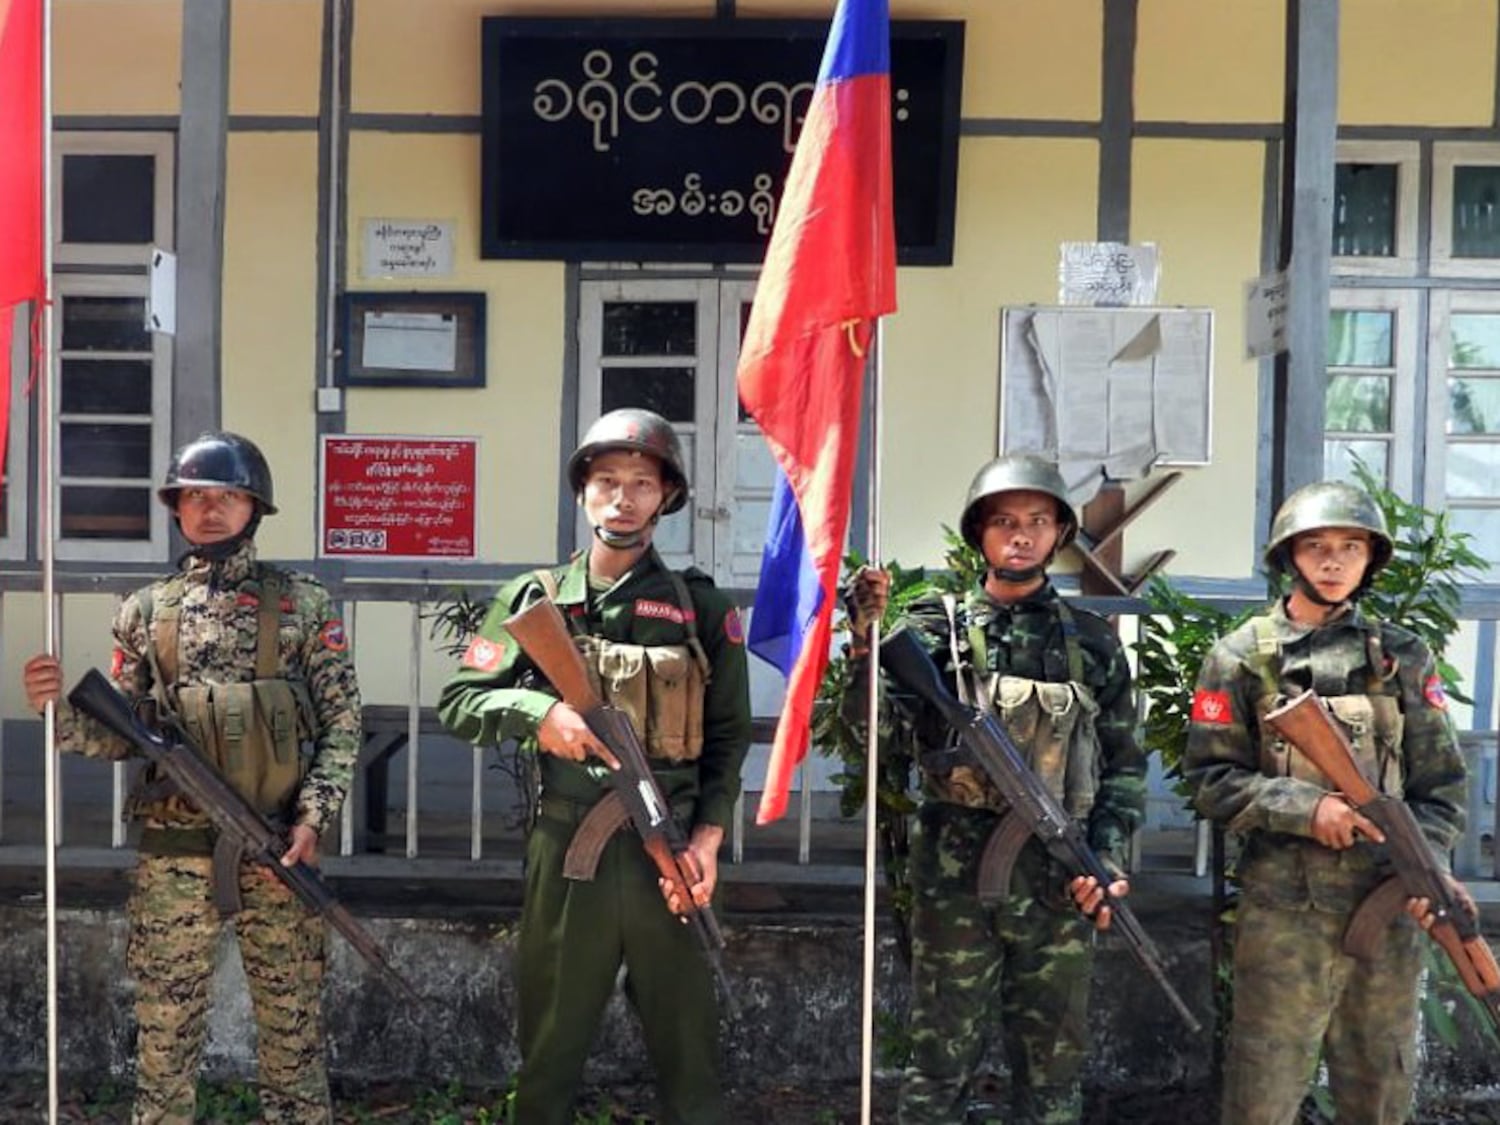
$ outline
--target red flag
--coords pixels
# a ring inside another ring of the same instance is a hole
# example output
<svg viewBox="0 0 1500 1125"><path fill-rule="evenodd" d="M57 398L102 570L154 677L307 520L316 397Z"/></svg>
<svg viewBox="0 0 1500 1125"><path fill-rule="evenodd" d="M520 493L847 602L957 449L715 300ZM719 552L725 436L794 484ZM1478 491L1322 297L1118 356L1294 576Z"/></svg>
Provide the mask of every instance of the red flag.
<svg viewBox="0 0 1500 1125"><path fill-rule="evenodd" d="M6 436L8 432L11 342L14 305L24 301L41 301L45 296L43 241L42 92L43 0L10 0L8 7L0 0L0 155L0 288L0 484L4 479Z"/></svg>
<svg viewBox="0 0 1500 1125"><path fill-rule="evenodd" d="M790 677L757 817L762 825L784 814L792 773L806 754L813 702L827 662L833 607L849 513L865 357L876 318L895 310L895 244L892 203L888 1L840 0L774 227L737 369L740 398L771 445L779 471L749 639L751 649L780 667Z"/></svg>

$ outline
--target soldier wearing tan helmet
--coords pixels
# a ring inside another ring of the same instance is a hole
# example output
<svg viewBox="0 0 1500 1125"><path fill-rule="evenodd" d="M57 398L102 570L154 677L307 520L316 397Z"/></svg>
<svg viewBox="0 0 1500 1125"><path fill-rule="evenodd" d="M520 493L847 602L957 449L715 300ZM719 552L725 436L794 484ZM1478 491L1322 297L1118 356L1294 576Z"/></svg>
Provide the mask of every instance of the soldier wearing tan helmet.
<svg viewBox="0 0 1500 1125"><path fill-rule="evenodd" d="M1322 482L1303 487L1288 498L1275 516L1264 557L1269 568L1291 579L1290 593L1217 643L1204 663L1193 701L1185 768L1199 812L1241 836L1241 896L1235 938L1235 1010L1223 1090L1223 1125L1290 1125L1295 1119L1321 1054L1340 1120L1392 1125L1408 1120L1415 1074L1418 982L1421 969L1417 922L1426 915L1426 901L1414 900L1386 935L1379 959L1366 963L1343 953L1343 937L1354 909L1382 877L1379 827L1351 806L1310 762L1261 721L1269 711L1311 688L1343 726L1365 773L1386 795L1407 801L1436 854L1445 857L1463 828L1466 772L1448 717L1441 679L1426 645L1407 630L1366 617L1356 602L1391 559L1394 546L1382 512L1369 494L1342 482Z"/></svg>
<svg viewBox="0 0 1500 1125"><path fill-rule="evenodd" d="M1034 839L1021 850L1008 897L993 906L980 901L976 877L980 856L998 826L1002 799L986 777L953 753L957 737L936 712L890 690L885 694L907 719L891 729L912 734L908 751L922 765L923 793L912 836L912 1057L899 1098L901 1125L963 1121L984 1042L998 1031L1012 1067L1011 1121L1077 1122L1081 1114L1079 1075L1089 1041L1087 1013L1093 958L1092 928L1108 928L1109 912L1093 879L1069 879ZM1093 848L1123 873L1129 836L1143 817L1145 758L1135 740L1136 711L1130 673L1118 638L1105 619L1065 604L1047 578L1047 568L1078 531L1078 517L1056 467L1040 458L1012 454L984 464L969 487L958 526L965 541L983 555L988 567L980 584L961 597L928 595L910 605L898 627L913 631L965 701L994 711L1064 807L1084 825ZM864 657L863 630L884 614L890 580L868 568L854 578L854 656ZM847 714L864 716L864 702L853 692ZM1130 888L1123 874L1108 889L1123 896Z"/></svg>
<svg viewBox="0 0 1500 1125"><path fill-rule="evenodd" d="M577 825L604 796L613 755L531 665L502 622L542 597L556 601L609 701L631 715L658 781L689 838L689 857L702 875L691 892L700 904L709 902L717 885L717 855L739 792L740 767L751 737L748 675L740 621L733 603L698 570L670 571L651 545L658 522L686 505L689 485L678 438L667 420L645 409L608 412L590 427L567 463L566 477L591 529L591 541L568 563L523 575L503 588L438 704L444 723L455 733L480 745L514 738L537 754L542 796L527 852L527 882L517 954L518 1038L522 1056L515 1117L529 1125L570 1124L586 1058L623 964L628 997L641 1019L658 1082L663 1121L706 1123L727 1120L719 1075L718 1012L713 980L688 927L673 915L685 907L659 885L656 870L633 831L617 832L606 846L592 881L565 879L562 864Z"/></svg>
<svg viewBox="0 0 1500 1125"><path fill-rule="evenodd" d="M253 537L262 516L276 513L271 473L257 445L238 434L215 430L190 441L175 453L157 497L170 509L189 547L176 573L126 597L115 618L111 679L145 713L175 724L259 812L287 826L290 845L283 862L316 862L318 837L344 801L362 739L360 699L345 634L326 589L314 579L258 560ZM226 921L217 902L240 899L244 908L232 916L258 1028L260 1103L265 1122L332 1122L321 1014L326 926L283 886L251 863L217 864L209 819L185 796L148 769L129 812L142 826L129 917L128 965L136 984L137 1060L136 1122L189 1123L195 1119L196 1091L219 935ZM128 754L127 743L62 700L63 670L55 657L39 654L25 665L28 703L37 711L56 703L58 744L62 749L115 760Z"/></svg>

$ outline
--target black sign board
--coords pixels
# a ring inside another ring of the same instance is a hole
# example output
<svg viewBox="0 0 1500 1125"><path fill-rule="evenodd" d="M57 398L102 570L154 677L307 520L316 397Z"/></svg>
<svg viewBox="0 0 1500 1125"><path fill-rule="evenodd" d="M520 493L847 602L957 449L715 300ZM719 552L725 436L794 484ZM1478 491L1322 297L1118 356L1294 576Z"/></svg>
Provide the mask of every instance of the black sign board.
<svg viewBox="0 0 1500 1125"><path fill-rule="evenodd" d="M493 17L483 19L482 255L487 258L721 262L761 262L803 117L811 97L828 29L827 22L778 20L558 20ZM952 259L964 26L953 21L893 21L891 43L894 201L899 262L910 265L948 265Z"/></svg>

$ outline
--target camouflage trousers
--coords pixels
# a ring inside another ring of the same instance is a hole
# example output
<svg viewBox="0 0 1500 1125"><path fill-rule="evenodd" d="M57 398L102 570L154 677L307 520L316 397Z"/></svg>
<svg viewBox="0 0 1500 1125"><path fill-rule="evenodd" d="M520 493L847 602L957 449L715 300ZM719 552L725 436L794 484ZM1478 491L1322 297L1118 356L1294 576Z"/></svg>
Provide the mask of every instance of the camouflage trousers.
<svg viewBox="0 0 1500 1125"><path fill-rule="evenodd" d="M135 1125L187 1125L195 1119L197 1081L219 934L224 924L212 900L211 857L142 855L136 870L135 886L128 905L130 924L128 965L136 984L137 1050L137 1088L132 1120ZM321 1013L325 930L321 919L307 911L289 891L262 870L247 864L241 867L240 886L244 906L234 919L256 1024L262 1121L324 1125L332 1120Z"/></svg>
<svg viewBox="0 0 1500 1125"><path fill-rule="evenodd" d="M902 1084L899 1105L900 1125L960 1125L965 1122L971 1086L997 1008L1011 1079L1010 1108L1003 1120L1012 1125L1073 1125L1081 1116L1080 1072L1088 1044L1087 1010L1093 958L1093 928L1066 899L1063 876L1034 841L1023 848L1012 877L1010 896L993 908L982 905L977 896L978 863L985 843L998 821L993 813L930 801L918 811L911 845L912 911L912 1061Z"/></svg>
<svg viewBox="0 0 1500 1125"><path fill-rule="evenodd" d="M1410 918L1400 914L1387 933L1381 956L1367 965L1342 953L1341 942L1348 914L1269 906L1242 898L1235 932L1234 1017L1224 1083L1222 1125L1288 1125L1295 1120L1322 1053L1340 1125L1400 1125L1410 1112L1416 1060L1416 1019L1420 970L1419 932Z"/></svg>

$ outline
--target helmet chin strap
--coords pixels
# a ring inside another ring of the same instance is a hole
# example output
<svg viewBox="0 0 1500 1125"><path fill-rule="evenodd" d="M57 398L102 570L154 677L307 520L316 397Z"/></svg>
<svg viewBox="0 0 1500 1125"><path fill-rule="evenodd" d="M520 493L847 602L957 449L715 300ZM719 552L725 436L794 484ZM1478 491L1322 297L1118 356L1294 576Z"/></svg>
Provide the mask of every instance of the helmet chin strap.
<svg viewBox="0 0 1500 1125"><path fill-rule="evenodd" d="M1294 569L1294 585L1303 595L1315 604L1323 608L1335 608L1341 605L1357 601L1366 588L1364 582L1344 600L1331 600L1320 593L1312 583L1307 580L1300 570Z"/></svg>
<svg viewBox="0 0 1500 1125"><path fill-rule="evenodd" d="M226 539L206 544L190 544L189 549L182 554L178 561L179 568L191 557L201 558L211 563L222 561L235 553L246 540L252 540L263 516L258 503L254 512L244 528L236 534ZM180 531L180 519L178 525Z"/></svg>
<svg viewBox="0 0 1500 1125"><path fill-rule="evenodd" d="M1023 570L1018 570L1001 567L990 567L991 574L999 581L1014 584L1026 584L1045 574L1047 564L1043 563Z"/></svg>
<svg viewBox="0 0 1500 1125"><path fill-rule="evenodd" d="M597 540L607 547L618 550L628 550L640 547L648 542L648 532L655 528L661 517L663 509L669 506L676 494L675 489L664 493L662 503L643 527L636 531L625 533L614 532L599 524L592 525L593 534Z"/></svg>

